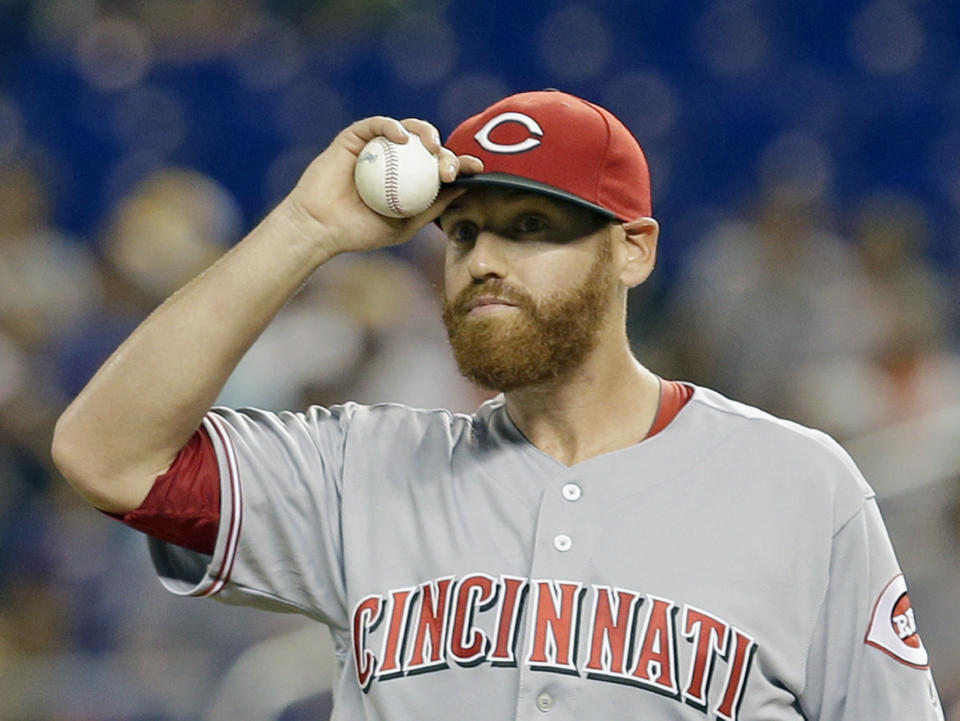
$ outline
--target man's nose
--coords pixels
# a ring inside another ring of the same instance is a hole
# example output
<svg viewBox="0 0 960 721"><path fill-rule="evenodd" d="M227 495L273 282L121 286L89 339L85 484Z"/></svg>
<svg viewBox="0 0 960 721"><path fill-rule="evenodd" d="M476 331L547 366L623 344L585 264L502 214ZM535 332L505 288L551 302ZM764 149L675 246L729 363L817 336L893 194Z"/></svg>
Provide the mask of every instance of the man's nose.
<svg viewBox="0 0 960 721"><path fill-rule="evenodd" d="M476 279L489 278L504 278L507 269L505 241L494 233L487 231L481 231L477 237L470 251L468 262L468 267L472 277Z"/></svg>

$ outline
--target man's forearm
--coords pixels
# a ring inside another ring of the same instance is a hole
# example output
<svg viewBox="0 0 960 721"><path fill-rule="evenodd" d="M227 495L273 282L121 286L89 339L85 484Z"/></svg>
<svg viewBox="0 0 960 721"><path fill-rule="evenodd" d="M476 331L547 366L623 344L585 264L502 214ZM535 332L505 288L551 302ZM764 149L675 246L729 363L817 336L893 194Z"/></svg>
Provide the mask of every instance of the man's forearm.
<svg viewBox="0 0 960 721"><path fill-rule="evenodd" d="M171 296L120 346L63 414L56 428L53 450L54 458L67 480L91 503L104 510L122 512L138 507L149 491L156 476L164 471L197 427L239 360L283 305L330 254L306 231L311 222L286 201L276 208L256 229L208 270Z"/></svg>
<svg viewBox="0 0 960 721"><path fill-rule="evenodd" d="M441 180L453 181L461 170L478 173L483 163L470 156L457 156L441 146L437 129L420 119L401 121L377 115L351 124L308 166L290 195L246 238L208 270L168 299L121 345L59 419L54 437L53 457L64 476L93 505L112 512L126 512L139 506L148 494L157 475L165 471L199 424L238 362L274 316L317 267L338 253L371 250L407 242L422 226L436 218L460 190L444 189L429 209L412 218L397 219L380 216L362 203L353 181L357 156L371 139L380 135L403 144L414 132L431 152L438 154Z"/></svg>

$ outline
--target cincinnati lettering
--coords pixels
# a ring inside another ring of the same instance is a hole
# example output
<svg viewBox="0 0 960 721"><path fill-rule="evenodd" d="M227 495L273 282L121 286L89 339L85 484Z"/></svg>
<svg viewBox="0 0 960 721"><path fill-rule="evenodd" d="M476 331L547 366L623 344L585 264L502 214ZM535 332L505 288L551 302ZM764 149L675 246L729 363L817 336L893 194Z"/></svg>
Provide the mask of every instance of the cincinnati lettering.
<svg viewBox="0 0 960 721"><path fill-rule="evenodd" d="M475 573L459 578L449 576L365 597L358 602L351 617L357 682L366 693L374 682L450 668L451 664L466 668L489 662L492 666L515 667L522 663L532 670L580 676L587 679L629 685L677 700L725 721L736 721L757 645L750 635L704 610L647 593L568 581L531 579ZM719 662L725 666L725 674L714 676ZM526 638L520 639L523 618Z"/></svg>

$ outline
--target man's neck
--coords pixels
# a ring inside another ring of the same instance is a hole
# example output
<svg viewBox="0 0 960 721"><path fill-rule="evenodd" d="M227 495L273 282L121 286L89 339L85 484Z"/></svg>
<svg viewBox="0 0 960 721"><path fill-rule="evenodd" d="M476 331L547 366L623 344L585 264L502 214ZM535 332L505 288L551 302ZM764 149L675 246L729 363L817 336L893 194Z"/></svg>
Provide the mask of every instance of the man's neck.
<svg viewBox="0 0 960 721"><path fill-rule="evenodd" d="M631 446L641 441L647 434L656 415L660 394L659 378L640 364L625 345L614 352L595 352L570 376L506 393L506 406L511 418L528 440L541 450L564 464L571 466L596 456Z"/></svg>

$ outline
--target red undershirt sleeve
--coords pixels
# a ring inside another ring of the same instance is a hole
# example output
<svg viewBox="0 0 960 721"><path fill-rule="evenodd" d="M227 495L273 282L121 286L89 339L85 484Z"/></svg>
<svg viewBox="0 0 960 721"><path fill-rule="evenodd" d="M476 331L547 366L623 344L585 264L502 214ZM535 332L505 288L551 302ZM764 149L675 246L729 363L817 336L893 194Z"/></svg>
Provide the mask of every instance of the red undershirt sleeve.
<svg viewBox="0 0 960 721"><path fill-rule="evenodd" d="M126 524L155 538L212 556L215 547L219 524L220 508L220 485L218 461L210 438L205 429L199 428L181 450L168 470L157 478L147 497L139 508L125 514L108 514Z"/></svg>

